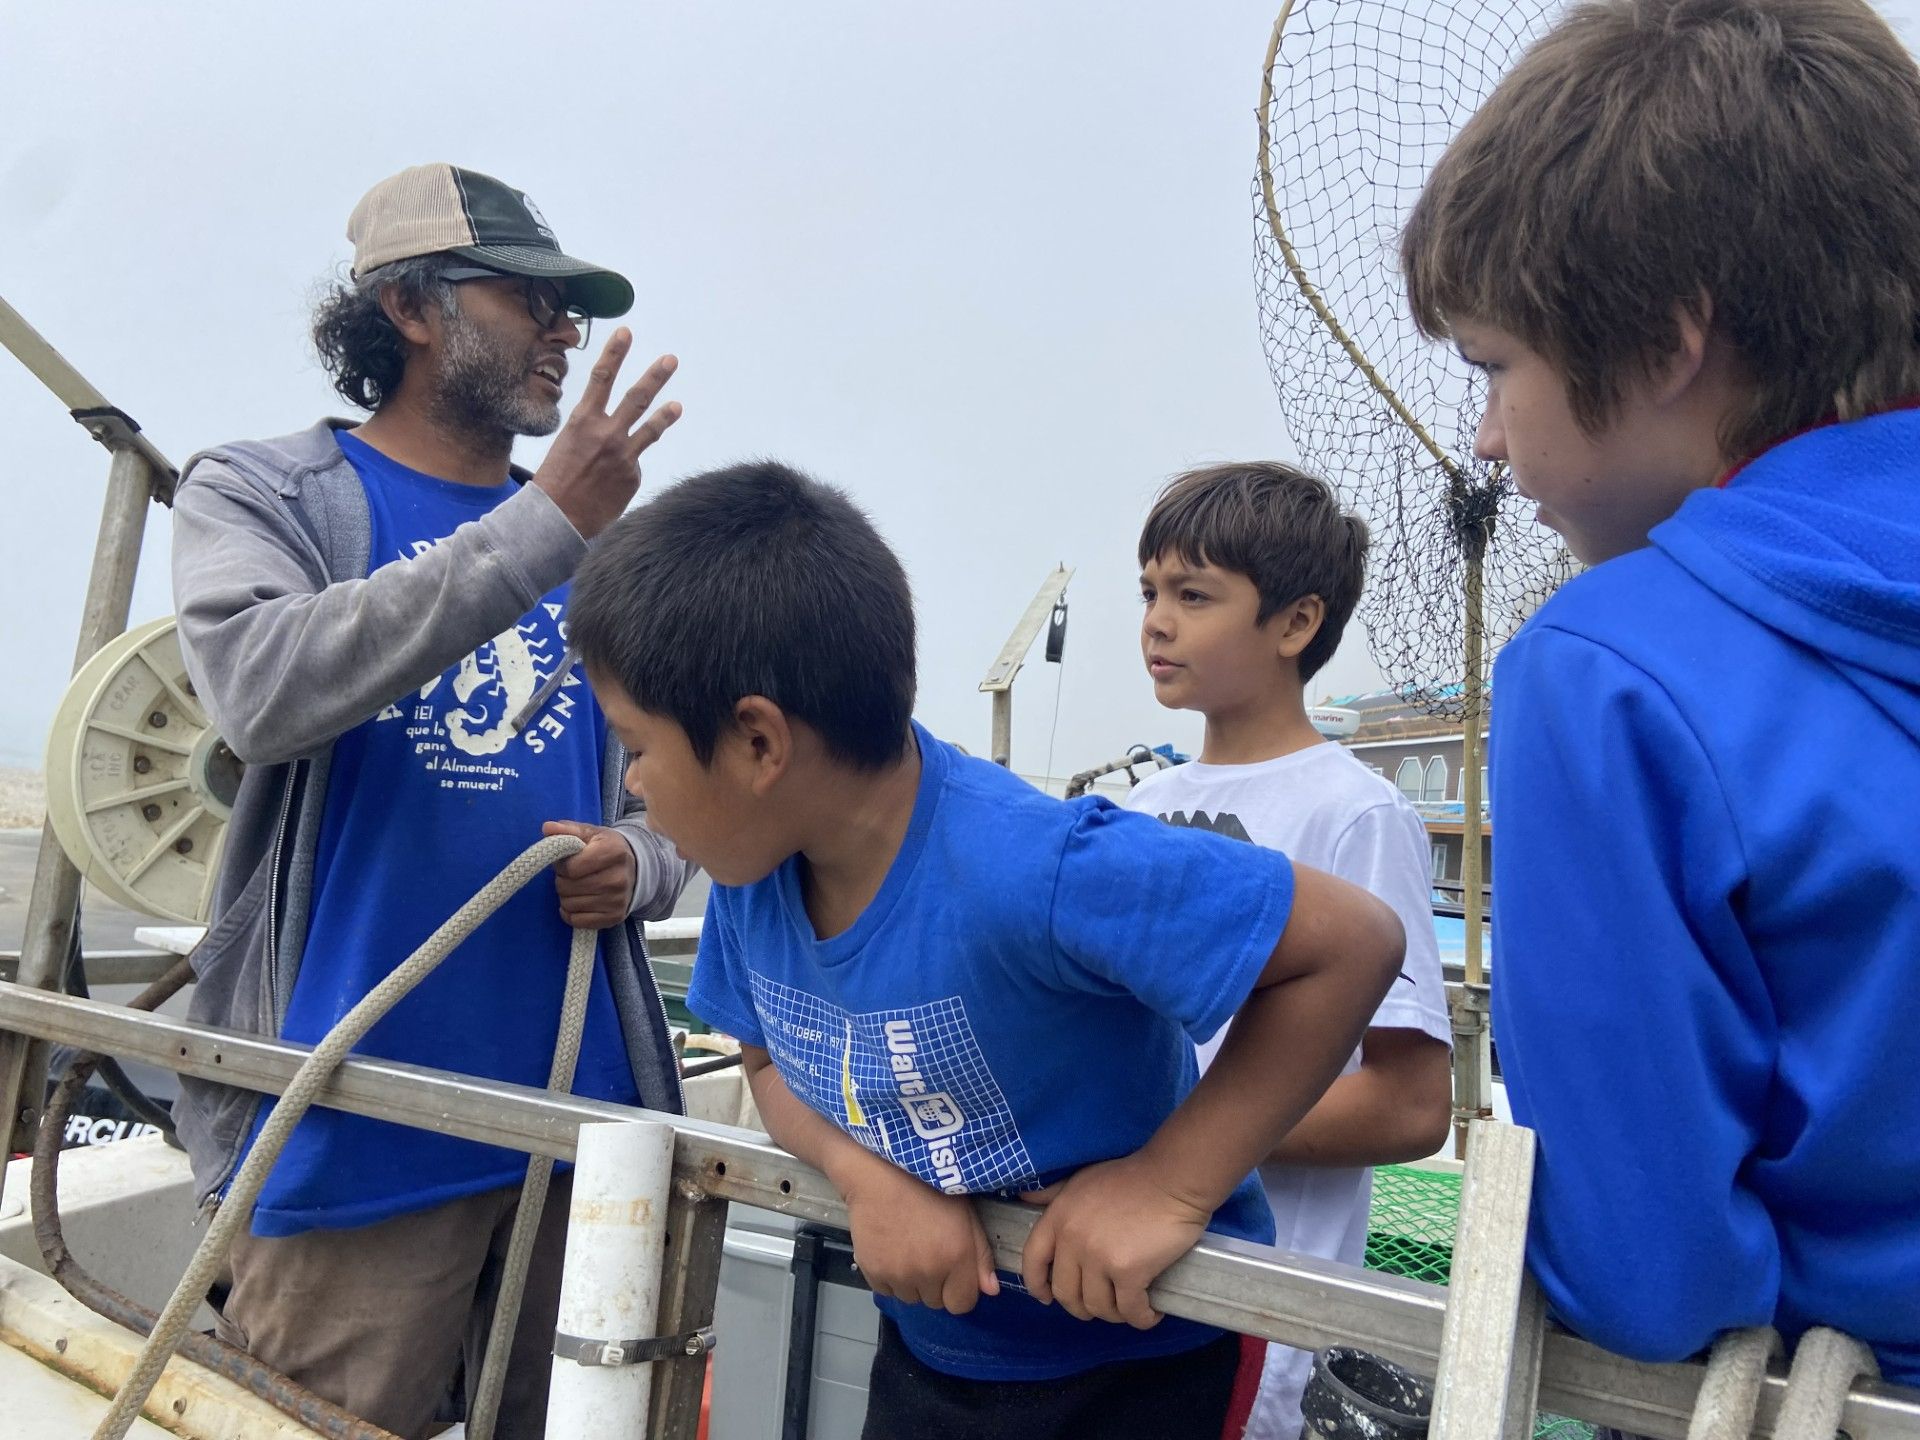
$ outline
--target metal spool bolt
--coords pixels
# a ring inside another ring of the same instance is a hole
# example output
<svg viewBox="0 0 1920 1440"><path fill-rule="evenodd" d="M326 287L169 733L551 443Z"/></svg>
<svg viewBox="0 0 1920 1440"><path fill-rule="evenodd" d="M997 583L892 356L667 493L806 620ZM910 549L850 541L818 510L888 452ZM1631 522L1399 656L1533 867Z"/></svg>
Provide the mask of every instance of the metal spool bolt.
<svg viewBox="0 0 1920 1440"><path fill-rule="evenodd" d="M156 821L160 818L161 810L157 804L148 803L143 806L142 814L145 819L150 822Z"/></svg>
<svg viewBox="0 0 1920 1440"><path fill-rule="evenodd" d="M156 710L149 715L149 722L156 728L164 728L168 722L166 714Z"/></svg>
<svg viewBox="0 0 1920 1440"><path fill-rule="evenodd" d="M144 775L152 769L152 762L149 757L141 755L135 757L133 761L133 768L135 773Z"/></svg>

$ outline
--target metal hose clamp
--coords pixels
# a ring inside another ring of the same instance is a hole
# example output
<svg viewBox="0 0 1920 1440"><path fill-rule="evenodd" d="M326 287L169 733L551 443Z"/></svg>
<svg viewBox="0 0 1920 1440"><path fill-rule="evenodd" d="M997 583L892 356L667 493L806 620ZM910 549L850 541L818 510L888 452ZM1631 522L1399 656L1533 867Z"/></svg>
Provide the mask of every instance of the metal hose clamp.
<svg viewBox="0 0 1920 1440"><path fill-rule="evenodd" d="M669 1359L693 1357L711 1353L716 1348L717 1340L712 1327L702 1328L671 1336L613 1340L582 1337L556 1331L552 1353L558 1358L571 1360L584 1366L625 1366Z"/></svg>

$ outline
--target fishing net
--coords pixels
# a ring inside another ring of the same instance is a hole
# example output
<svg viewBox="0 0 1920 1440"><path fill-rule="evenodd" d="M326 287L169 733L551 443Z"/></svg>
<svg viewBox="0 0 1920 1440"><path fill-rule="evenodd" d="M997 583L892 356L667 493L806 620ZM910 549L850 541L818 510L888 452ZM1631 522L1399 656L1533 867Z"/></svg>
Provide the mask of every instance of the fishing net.
<svg viewBox="0 0 1920 1440"><path fill-rule="evenodd" d="M1548 27L1558 7L1547 0L1442 3L1408 0L1290 0L1276 24L1262 100L1262 157L1253 188L1257 241L1256 275L1264 349L1286 421L1305 464L1323 474L1373 530L1368 582L1360 608L1374 658L1389 686L1424 711L1456 720L1464 715L1463 664L1469 574L1477 559L1488 655L1572 572L1573 563L1554 534L1537 526L1503 473L1471 455L1485 386L1449 347L1422 340L1408 317L1397 257L1398 235L1424 180L1450 139L1528 43Z"/></svg>
<svg viewBox="0 0 1920 1440"><path fill-rule="evenodd" d="M1447 1284L1456 1234L1462 1177L1455 1171L1392 1165L1375 1168L1364 1267L1440 1285Z"/></svg>

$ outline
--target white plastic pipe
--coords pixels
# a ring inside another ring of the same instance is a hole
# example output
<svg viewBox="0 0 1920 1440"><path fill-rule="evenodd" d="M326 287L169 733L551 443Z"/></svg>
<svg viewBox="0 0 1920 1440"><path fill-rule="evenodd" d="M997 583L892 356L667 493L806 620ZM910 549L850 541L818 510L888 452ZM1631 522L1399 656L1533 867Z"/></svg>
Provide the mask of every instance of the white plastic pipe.
<svg viewBox="0 0 1920 1440"><path fill-rule="evenodd" d="M651 1338L656 1334L674 1141L671 1125L647 1121L582 1124L579 1133L557 1326L563 1334L613 1342ZM546 1433L550 1440L588 1440L602 1436L624 1439L645 1434L651 1388L652 1364L588 1365L556 1355L553 1362Z"/></svg>

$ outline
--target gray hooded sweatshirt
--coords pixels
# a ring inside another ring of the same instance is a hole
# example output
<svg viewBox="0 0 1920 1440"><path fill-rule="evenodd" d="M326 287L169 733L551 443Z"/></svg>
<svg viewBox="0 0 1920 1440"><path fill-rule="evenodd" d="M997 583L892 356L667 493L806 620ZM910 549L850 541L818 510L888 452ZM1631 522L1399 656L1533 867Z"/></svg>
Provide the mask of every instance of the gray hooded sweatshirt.
<svg viewBox="0 0 1920 1440"><path fill-rule="evenodd" d="M181 477L174 512L173 577L179 632L190 676L219 733L246 766L219 861L209 932L193 955L192 1019L260 1035L279 1036L303 961L315 855L334 741L502 631L573 573L587 545L548 495L531 485L415 558L389 563L368 575L371 524L364 488L333 435L352 422L327 420L290 437L222 446L193 456ZM625 757L610 735L602 770L603 821L623 834L636 856L637 879L629 921L602 932L602 955L638 1091L646 1107L679 1114L684 1104L663 1007L649 970L639 921L668 916L694 869L644 825L643 806L621 788ZM202 1204L220 1192L238 1165L263 1096L184 1076L174 1115ZM503 841L502 863L516 847Z"/></svg>

